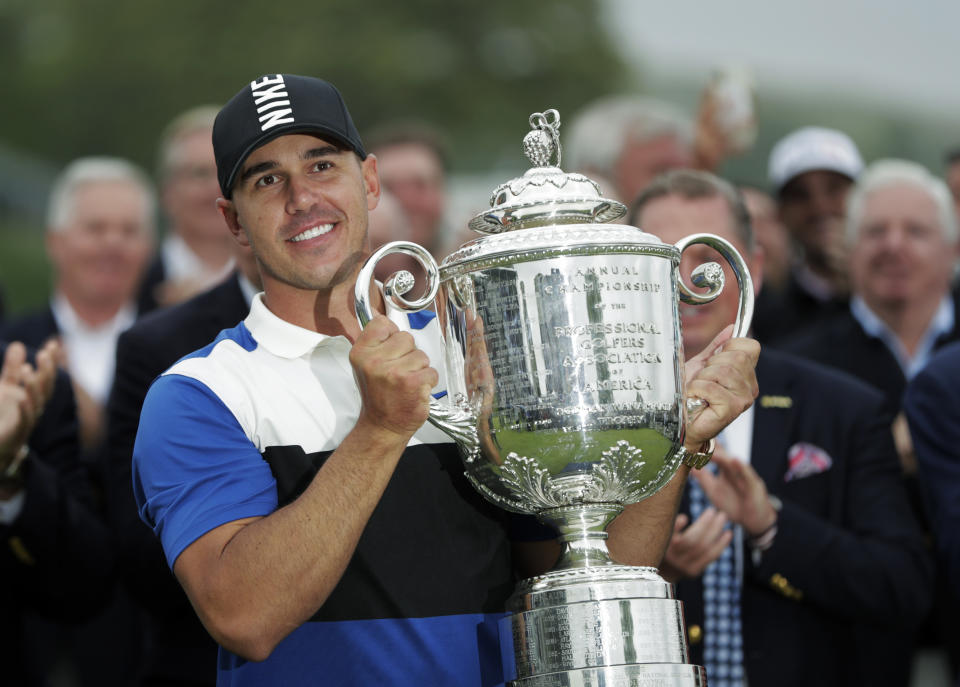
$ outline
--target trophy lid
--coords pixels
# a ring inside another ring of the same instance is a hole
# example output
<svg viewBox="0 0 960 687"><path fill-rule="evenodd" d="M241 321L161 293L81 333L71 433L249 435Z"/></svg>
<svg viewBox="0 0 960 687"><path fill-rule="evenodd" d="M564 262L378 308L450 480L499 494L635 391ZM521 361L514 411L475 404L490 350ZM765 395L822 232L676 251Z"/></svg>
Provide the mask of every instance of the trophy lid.
<svg viewBox="0 0 960 687"><path fill-rule="evenodd" d="M603 223L617 219L626 213L626 207L620 202L602 197L599 186L586 176L576 173L565 173L560 169L561 153L559 134L560 119L557 110L551 109L541 113L534 113L528 118L532 129L523 139L524 152L533 165L522 177L513 179L497 187L492 195L489 210L475 216L469 223L469 228L482 233L492 234L530 227L564 224ZM555 155L556 164L550 164Z"/></svg>

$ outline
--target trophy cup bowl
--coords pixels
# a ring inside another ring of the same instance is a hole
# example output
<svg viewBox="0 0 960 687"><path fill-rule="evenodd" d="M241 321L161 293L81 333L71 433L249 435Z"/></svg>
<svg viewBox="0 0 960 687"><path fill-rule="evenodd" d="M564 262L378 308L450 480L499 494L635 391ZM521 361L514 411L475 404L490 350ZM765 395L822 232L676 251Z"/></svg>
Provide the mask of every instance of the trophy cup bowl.
<svg viewBox="0 0 960 687"><path fill-rule="evenodd" d="M411 242L392 242L374 252L360 271L355 292L357 316L363 326L373 317L369 286L378 260L400 252L416 258L425 270L426 290L419 299L406 300L414 278L405 271L390 276L381 286L386 306L408 311L435 310L442 329L447 396L431 401L430 421L457 441L467 478L488 500L510 511L533 514L557 529L563 548L558 564L547 574L521 581L507 605L512 614L500 621L505 680L516 687L583 685L705 685L703 668L688 664L681 605L656 569L616 564L607 552L605 528L626 506L646 498L668 483L679 468L687 414L698 402L684 397L679 301L696 304L712 301L723 288L723 270L715 262L699 266L691 277L700 294L686 286L678 274L681 252L691 244L710 244L732 265L741 294L734 337L745 334L753 309L752 283L744 261L730 244L715 235L697 234L671 246L635 227L605 223L624 214L624 205L602 197L591 179L559 170L558 115L553 110L531 116L532 129L523 143L534 168L494 191L490 210L472 219L470 227L484 234L437 263L425 249Z"/></svg>

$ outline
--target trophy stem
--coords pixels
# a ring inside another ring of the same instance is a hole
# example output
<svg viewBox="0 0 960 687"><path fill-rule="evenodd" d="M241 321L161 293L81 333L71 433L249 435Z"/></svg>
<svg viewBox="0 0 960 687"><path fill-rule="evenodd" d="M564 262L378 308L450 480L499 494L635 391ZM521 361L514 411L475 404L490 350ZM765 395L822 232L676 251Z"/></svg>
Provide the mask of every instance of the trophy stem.
<svg viewBox="0 0 960 687"><path fill-rule="evenodd" d="M615 565L610 556L606 543L607 535L606 528L619 514L623 509L623 505L619 503L586 503L573 506L569 506L541 511L537 516L541 521L551 525L557 529L563 547L558 561L551 572L556 571Z"/></svg>

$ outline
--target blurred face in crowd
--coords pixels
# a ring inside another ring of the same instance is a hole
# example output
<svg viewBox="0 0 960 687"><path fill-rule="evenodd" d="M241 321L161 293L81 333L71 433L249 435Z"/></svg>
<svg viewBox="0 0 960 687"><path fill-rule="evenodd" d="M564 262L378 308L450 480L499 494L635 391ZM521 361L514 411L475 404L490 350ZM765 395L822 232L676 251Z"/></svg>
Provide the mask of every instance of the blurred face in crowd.
<svg viewBox="0 0 960 687"><path fill-rule="evenodd" d="M194 130L172 141L162 193L162 201L165 212L173 227L189 244L194 237L198 240L229 240L223 228L223 221L217 209L216 201L220 195L212 139L212 130Z"/></svg>
<svg viewBox="0 0 960 687"><path fill-rule="evenodd" d="M659 174L674 169L690 167L693 161L692 152L689 147L673 134L665 134L644 140L630 139L625 146L613 169L613 180L619 199L629 205L649 183Z"/></svg>
<svg viewBox="0 0 960 687"><path fill-rule="evenodd" d="M775 202L769 195L757 189L746 187L740 189L750 217L755 241L764 252L764 281L767 286L782 284L786 279L790 268L792 248L788 231L779 219Z"/></svg>
<svg viewBox="0 0 960 687"><path fill-rule="evenodd" d="M403 238L419 244L433 252L437 251L445 208L445 174L442 162L428 146L413 143L392 144L379 149L376 154L382 184L399 202L406 214L409 226L409 234Z"/></svg>
<svg viewBox="0 0 960 687"><path fill-rule="evenodd" d="M217 201L230 229L242 245L250 245L257 259L272 309L272 292L327 291L340 284L352 281L369 252L367 237L368 211L376 207L379 195L376 159L373 155L362 161L353 153L320 138L304 134L292 134L278 137L253 151L243 163L232 193L232 200Z"/></svg>
<svg viewBox="0 0 960 687"><path fill-rule="evenodd" d="M152 250L153 232L148 200L139 186L129 181L92 181L77 186L71 198L67 221L62 227L52 227L47 235L47 249L57 274L58 288L75 306L82 305L101 307L120 306L132 299Z"/></svg>
<svg viewBox="0 0 960 687"><path fill-rule="evenodd" d="M907 307L925 302L939 301L949 288L956 249L944 236L934 200L919 186L901 183L876 189L865 197L862 215L851 250L850 265L853 290L872 308L879 311Z"/></svg>
<svg viewBox="0 0 960 687"><path fill-rule="evenodd" d="M720 196L691 199L674 194L650 200L638 214L638 224L646 231L655 235L667 243L674 243L691 234L704 232L714 234L729 241L745 259L754 281L755 288L759 288L762 276L762 258L760 254L748 252L734 227L732 215L725 199ZM739 304L739 293L735 275L725 260L712 248L702 245L694 245L684 251L679 272L689 287L689 275L693 269L706 262L716 262L724 268L725 288L712 303L697 306L680 303L680 314L685 354L687 358L697 354L726 326L734 322Z"/></svg>
<svg viewBox="0 0 960 687"><path fill-rule="evenodd" d="M377 207L369 213L369 223L368 232L371 250L374 251L390 241L409 240L410 231L409 222L403 209L398 200L389 191L383 190ZM392 274L401 270L406 270L417 276L422 270L415 258L402 254L392 254L381 259L378 263L374 274L376 279L383 282Z"/></svg>
<svg viewBox="0 0 960 687"><path fill-rule="evenodd" d="M946 181L952 195L957 214L960 216L960 159L949 165L946 172Z"/></svg>
<svg viewBox="0 0 960 687"><path fill-rule="evenodd" d="M805 251L805 259L814 267L833 269L837 263L832 259L833 251L843 248L843 222L845 215L846 196L853 182L850 178L832 171L816 170L798 175L785 184L779 195L779 211L781 220Z"/></svg>

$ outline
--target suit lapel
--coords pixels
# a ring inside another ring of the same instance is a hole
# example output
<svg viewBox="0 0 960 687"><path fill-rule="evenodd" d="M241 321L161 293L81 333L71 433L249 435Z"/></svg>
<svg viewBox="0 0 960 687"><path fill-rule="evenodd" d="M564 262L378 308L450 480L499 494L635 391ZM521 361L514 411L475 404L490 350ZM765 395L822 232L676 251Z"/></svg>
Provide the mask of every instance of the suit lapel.
<svg viewBox="0 0 960 687"><path fill-rule="evenodd" d="M775 486L781 484L787 468L787 451L792 442L797 409L792 405L798 400L794 398L792 379L785 372L784 367L776 364L776 357L762 352L756 369L760 393L755 403L753 440L751 448L751 464L764 482L776 491Z"/></svg>

